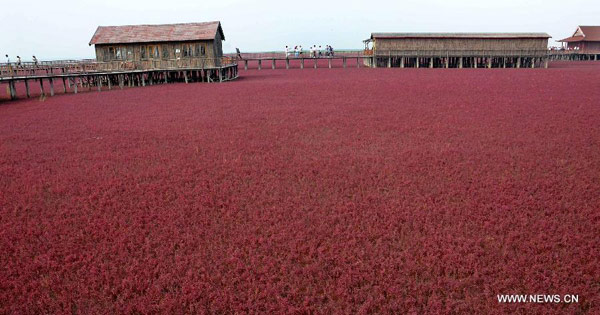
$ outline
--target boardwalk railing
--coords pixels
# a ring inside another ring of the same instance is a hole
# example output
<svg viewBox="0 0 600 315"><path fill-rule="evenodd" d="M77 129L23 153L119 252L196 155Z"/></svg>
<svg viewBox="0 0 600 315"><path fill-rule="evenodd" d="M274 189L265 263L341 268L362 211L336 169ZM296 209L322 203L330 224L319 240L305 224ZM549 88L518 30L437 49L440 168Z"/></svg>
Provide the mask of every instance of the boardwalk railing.
<svg viewBox="0 0 600 315"><path fill-rule="evenodd" d="M64 93L70 91L76 93L86 86L90 91L93 87L100 91L104 88L111 89L115 86L122 88L126 86L132 87L174 82L221 82L233 80L238 78L238 72L237 63L230 58L221 58L215 59L201 58L196 60L188 59L166 60L156 60L140 62L88 62L63 64L24 66L13 67L13 65L6 65L0 77L0 83L8 83L8 89L11 99L17 99L17 82L24 83L26 97L31 97L30 88L31 83L39 82L41 95L45 95L44 81L49 85L50 96L55 95L55 83L61 81Z"/></svg>

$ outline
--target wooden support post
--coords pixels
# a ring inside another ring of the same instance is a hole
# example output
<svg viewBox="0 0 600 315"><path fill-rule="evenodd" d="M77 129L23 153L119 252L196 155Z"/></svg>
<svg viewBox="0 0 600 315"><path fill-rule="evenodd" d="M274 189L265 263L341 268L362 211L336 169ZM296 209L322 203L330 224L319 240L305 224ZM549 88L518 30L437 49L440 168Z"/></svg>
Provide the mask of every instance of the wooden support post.
<svg viewBox="0 0 600 315"><path fill-rule="evenodd" d="M420 66L420 60L419 59L421 58L417 57L416 58L416 68L419 68Z"/></svg>
<svg viewBox="0 0 600 315"><path fill-rule="evenodd" d="M106 75L106 79L108 88L110 91L112 88L112 84L110 75Z"/></svg>
<svg viewBox="0 0 600 315"><path fill-rule="evenodd" d="M434 64L434 58L432 57L430 57L429 64L429 68L433 68Z"/></svg>
<svg viewBox="0 0 600 315"><path fill-rule="evenodd" d="M74 94L77 94L78 92L78 88L77 77L73 77L74 89Z"/></svg>
<svg viewBox="0 0 600 315"><path fill-rule="evenodd" d="M445 68L449 68L449 57L446 57L445 60Z"/></svg>
<svg viewBox="0 0 600 315"><path fill-rule="evenodd" d="M133 74L129 74L125 75L127 76L128 85L129 87L133 87Z"/></svg>
<svg viewBox="0 0 600 315"><path fill-rule="evenodd" d="M65 77L62 77L63 87L63 91L66 95L67 92L67 89ZM63 71L64 73L64 69L63 67Z"/></svg>
<svg viewBox="0 0 600 315"><path fill-rule="evenodd" d="M347 66L347 60L345 56L342 57L343 63L343 68L346 68Z"/></svg>
<svg viewBox="0 0 600 315"><path fill-rule="evenodd" d="M165 70L165 72L163 72L164 76L164 82L165 84L168 83L168 74Z"/></svg>
<svg viewBox="0 0 600 315"><path fill-rule="evenodd" d="M244 70L248 70L248 60L244 60Z"/></svg>
<svg viewBox="0 0 600 315"><path fill-rule="evenodd" d="M474 68L478 68L478 61L479 61L477 57L474 57L473 60Z"/></svg>
<svg viewBox="0 0 600 315"><path fill-rule="evenodd" d="M54 96L54 84L52 76L51 78L49 78L50 91L50 95L53 96Z"/></svg>
<svg viewBox="0 0 600 315"><path fill-rule="evenodd" d="M548 66L548 58L544 58L544 68L546 68L547 70Z"/></svg>
<svg viewBox="0 0 600 315"><path fill-rule="evenodd" d="M188 84L188 80L187 71L184 71L184 80L186 84Z"/></svg>
<svg viewBox="0 0 600 315"><path fill-rule="evenodd" d="M276 61L274 57L272 60L272 69L274 70L276 67Z"/></svg>
<svg viewBox="0 0 600 315"><path fill-rule="evenodd" d="M401 57L400 66L400 68L404 68L405 64L404 65L405 61L405 58L403 57Z"/></svg>
<svg viewBox="0 0 600 315"><path fill-rule="evenodd" d="M463 68L463 57L461 57L463 56L459 57L459 68Z"/></svg>
<svg viewBox="0 0 600 315"><path fill-rule="evenodd" d="M387 65L388 68L391 68L391 56L388 56Z"/></svg>
<svg viewBox="0 0 600 315"><path fill-rule="evenodd" d="M123 80L123 76L122 75L118 75L119 88L122 89L123 89L124 84Z"/></svg>
<svg viewBox="0 0 600 315"><path fill-rule="evenodd" d="M290 63L289 58L286 58L286 69L289 69L290 65Z"/></svg>
<svg viewBox="0 0 600 315"><path fill-rule="evenodd" d="M313 64L314 62L314 69L317 69L317 58L312 58L314 59Z"/></svg>
<svg viewBox="0 0 600 315"><path fill-rule="evenodd" d="M492 68L492 59L490 56L487 61L487 68Z"/></svg>
<svg viewBox="0 0 600 315"><path fill-rule="evenodd" d="M517 61L516 68L520 68L521 64L521 57L519 57L521 56L517 57Z"/></svg>
<svg viewBox="0 0 600 315"><path fill-rule="evenodd" d="M375 54L372 58L372 66L373 68L377 68L377 60L375 56ZM357 59L357 65L358 63L358 57Z"/></svg>
<svg viewBox="0 0 600 315"><path fill-rule="evenodd" d="M258 59L258 70L261 70L262 66L262 60L260 59Z"/></svg>
<svg viewBox="0 0 600 315"><path fill-rule="evenodd" d="M356 60L356 64L357 68L360 68L360 64L359 59L361 57L357 57Z"/></svg>
<svg viewBox="0 0 600 315"><path fill-rule="evenodd" d="M24 80L26 90L26 94L27 98L30 98L30 91L29 84L27 79Z"/></svg>
<svg viewBox="0 0 600 315"><path fill-rule="evenodd" d="M97 87L97 91L100 92L102 87L102 83L101 79L103 79L99 76L95 76L96 83Z"/></svg>
<svg viewBox="0 0 600 315"><path fill-rule="evenodd" d="M43 83L43 79L39 79L40 84L41 94L43 96L45 96L45 93Z"/></svg>
<svg viewBox="0 0 600 315"><path fill-rule="evenodd" d="M222 74L222 70L223 69L219 68L215 71L218 71L219 82L223 82Z"/></svg>
<svg viewBox="0 0 600 315"><path fill-rule="evenodd" d="M330 70L332 68L331 59L332 58L328 58L328 66Z"/></svg>
<svg viewBox="0 0 600 315"><path fill-rule="evenodd" d="M301 69L304 69L304 59L305 58L301 57Z"/></svg>
<svg viewBox="0 0 600 315"><path fill-rule="evenodd" d="M145 74L143 73L141 74L142 86L146 87L144 86L146 86L145 78ZM110 80L109 82L109 90L110 88Z"/></svg>
<svg viewBox="0 0 600 315"><path fill-rule="evenodd" d="M17 98L16 95L16 89L15 82L14 80L10 80L9 83L9 92L11 100L13 100Z"/></svg>
<svg viewBox="0 0 600 315"><path fill-rule="evenodd" d="M531 68L534 68L535 66L535 60L537 60L533 57L531 57Z"/></svg>

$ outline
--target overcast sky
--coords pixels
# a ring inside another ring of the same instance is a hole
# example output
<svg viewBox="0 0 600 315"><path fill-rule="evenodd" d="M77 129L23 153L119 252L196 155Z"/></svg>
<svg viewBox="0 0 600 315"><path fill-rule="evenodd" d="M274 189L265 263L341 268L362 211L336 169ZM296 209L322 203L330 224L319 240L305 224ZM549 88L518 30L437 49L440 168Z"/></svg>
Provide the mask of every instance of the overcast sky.
<svg viewBox="0 0 600 315"><path fill-rule="evenodd" d="M88 44L98 25L157 24L220 20L227 40L223 43L225 52L233 52L237 46L244 52L282 50L285 45L301 44L306 48L313 44L322 45L329 44L338 49L359 49L363 47L362 40L368 38L371 32L548 32L553 38L549 41L552 46L555 40L570 36L578 25L600 25L600 3L596 0L547 1L537 0L507 0L499 1L465 0L448 1L436 0L380 1L284 0L275 1L267 0L243 1L232 0L200 1L162 0L93 1L88 0L30 0L26 1L3 1L0 13L0 54L9 54L13 60L17 54L28 61L34 53L39 59L94 58L94 50Z"/></svg>

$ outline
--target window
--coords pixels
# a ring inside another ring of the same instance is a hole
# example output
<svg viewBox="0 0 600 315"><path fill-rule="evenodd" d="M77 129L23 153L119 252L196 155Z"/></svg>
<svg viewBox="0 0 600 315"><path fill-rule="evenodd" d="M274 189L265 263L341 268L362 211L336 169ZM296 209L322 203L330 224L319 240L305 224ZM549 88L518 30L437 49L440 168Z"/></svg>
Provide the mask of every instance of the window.
<svg viewBox="0 0 600 315"><path fill-rule="evenodd" d="M145 46L140 46L140 59L144 60L147 59L147 47Z"/></svg>
<svg viewBox="0 0 600 315"><path fill-rule="evenodd" d="M183 57L191 57L192 55L192 50L191 45L187 44L184 44L183 47Z"/></svg>
<svg viewBox="0 0 600 315"><path fill-rule="evenodd" d="M163 59L169 59L169 47L170 49L169 45L162 45L162 55Z"/></svg>
<svg viewBox="0 0 600 315"><path fill-rule="evenodd" d="M115 50L115 59L120 60L124 59L123 58L122 52L122 48L121 47L117 47Z"/></svg>
<svg viewBox="0 0 600 315"><path fill-rule="evenodd" d="M201 44L197 44L193 47L195 48L194 51L194 56L198 57L201 56Z"/></svg>
<svg viewBox="0 0 600 315"><path fill-rule="evenodd" d="M108 56L109 60L111 60L115 59L115 48L113 47L109 47L108 50Z"/></svg>
<svg viewBox="0 0 600 315"><path fill-rule="evenodd" d="M154 59L159 58L159 47L154 45L150 45L149 47L148 45L148 52L149 58Z"/></svg>
<svg viewBox="0 0 600 315"><path fill-rule="evenodd" d="M131 47L127 47L126 52L127 50L127 54L126 59L129 60L133 60L133 48Z"/></svg>
<svg viewBox="0 0 600 315"><path fill-rule="evenodd" d="M201 51L200 55L203 56L205 56L206 52L205 49L205 45L201 44L200 47L200 51Z"/></svg>
<svg viewBox="0 0 600 315"><path fill-rule="evenodd" d="M101 59L105 62L106 62L110 61L110 57L109 48L104 48L103 51L103 59Z"/></svg>

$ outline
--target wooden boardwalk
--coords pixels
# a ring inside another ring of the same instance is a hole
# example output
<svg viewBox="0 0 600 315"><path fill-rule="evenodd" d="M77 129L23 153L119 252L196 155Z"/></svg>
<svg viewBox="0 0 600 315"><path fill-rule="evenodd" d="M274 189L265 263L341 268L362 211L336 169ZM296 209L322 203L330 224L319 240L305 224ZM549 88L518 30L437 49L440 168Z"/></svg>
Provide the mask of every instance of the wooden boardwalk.
<svg viewBox="0 0 600 315"><path fill-rule="evenodd" d="M509 51L505 52L479 51L444 52L436 51L395 51L384 54L351 56L347 55L332 57L324 56L316 58L291 56L287 58L283 56L255 57L238 59L238 63L244 63L244 70L248 70L250 62L259 70L265 68L278 69L278 64L285 63L285 69L293 68L292 62L301 69L323 67L327 68L340 67L344 68L351 67L370 67L375 68L379 67L396 68L548 68L548 61L557 60L570 60L574 61L585 60L600 60L600 52L554 51L543 51L529 52Z"/></svg>
<svg viewBox="0 0 600 315"><path fill-rule="evenodd" d="M133 70L97 71L85 72L85 64L78 65L76 71L66 71L64 67L56 67L59 71L49 70L55 68L27 69L15 69L18 71L12 71L10 76L5 73L0 79L0 83L8 83L8 88L11 100L17 99L17 82L23 82L27 98L31 96L30 90L32 84L39 84L42 95L46 96L46 87L50 96L54 96L56 88L62 88L64 93L72 92L77 94L82 88L102 90L106 86L110 91L113 87L122 89L126 86L130 87L160 84L175 82L223 82L238 79L238 72L237 63L216 67L153 69Z"/></svg>

